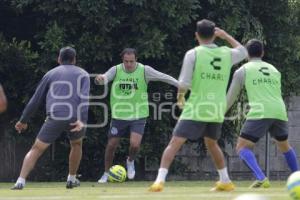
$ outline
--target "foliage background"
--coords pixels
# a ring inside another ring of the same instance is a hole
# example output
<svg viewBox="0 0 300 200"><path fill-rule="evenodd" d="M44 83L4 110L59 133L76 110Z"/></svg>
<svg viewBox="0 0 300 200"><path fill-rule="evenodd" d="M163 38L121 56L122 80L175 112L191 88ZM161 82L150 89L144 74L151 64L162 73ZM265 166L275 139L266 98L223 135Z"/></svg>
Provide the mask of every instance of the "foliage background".
<svg viewBox="0 0 300 200"><path fill-rule="evenodd" d="M32 143L43 121L45 113L43 107L36 113L31 121L29 131L20 136L14 131L13 126L20 116L24 107L30 98L43 74L57 65L56 61L59 48L70 45L76 48L78 55L78 64L90 73L103 73L115 64L121 62L119 54L124 47L133 47L137 49L139 54L139 61L167 74L178 77L185 52L197 45L194 38L195 24L199 19L206 18L210 19L244 44L249 39L255 37L263 40L266 46L265 60L274 64L282 72L283 93L285 97L299 94L300 34L300 2L296 0L266 0L262 1L248 0L163 0L71 0L1 0L0 5L0 80L6 92L9 102L9 108L7 112L0 116L1 123L0 140L14 143L25 148L24 155ZM137 161L139 165L139 178L143 178L146 157L150 164L158 162L162 152L167 143L176 122L169 113L164 113L161 120L153 120L153 116L149 118L141 152ZM80 169L83 179L95 180L103 170L104 151L107 140L105 133L108 127L100 129L89 129L85 140L83 161ZM62 135L44 157L31 176L32 179L47 180L57 180L64 179L68 167L67 158L69 145L66 138ZM243 118L225 123L221 145L233 144ZM164 97L157 101L151 98L154 103L165 102L164 93L169 92L173 93L174 103L176 88L160 83L150 83L149 90L149 96L156 92ZM124 163L127 152L128 141L124 140L116 156L116 163ZM95 107L90 107L89 122L94 123L103 119L101 111ZM92 86L92 94L101 93L101 88ZM180 164L174 164L172 170L176 172L181 169ZM206 153L200 140L198 147L200 151ZM220 45L224 45L223 41L216 41ZM245 101L243 94L240 100ZM104 102L108 103L108 99L103 99ZM233 108L232 113L237 112Z"/></svg>

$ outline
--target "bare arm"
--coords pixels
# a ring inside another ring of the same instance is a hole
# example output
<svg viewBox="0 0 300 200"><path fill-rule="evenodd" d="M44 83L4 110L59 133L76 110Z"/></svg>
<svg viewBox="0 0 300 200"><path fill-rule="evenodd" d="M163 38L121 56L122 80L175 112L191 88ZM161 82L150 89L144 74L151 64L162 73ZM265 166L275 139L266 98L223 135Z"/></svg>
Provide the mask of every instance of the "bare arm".
<svg viewBox="0 0 300 200"><path fill-rule="evenodd" d="M180 109L183 109L185 102L185 95L187 91L187 89L185 88L180 87L178 88L177 97L177 104Z"/></svg>
<svg viewBox="0 0 300 200"><path fill-rule="evenodd" d="M4 112L7 108L7 101L5 93L1 85L0 86L0 113Z"/></svg>
<svg viewBox="0 0 300 200"><path fill-rule="evenodd" d="M215 30L215 36L227 41L233 48L240 46L242 45L229 34L223 30L219 28L216 27Z"/></svg>

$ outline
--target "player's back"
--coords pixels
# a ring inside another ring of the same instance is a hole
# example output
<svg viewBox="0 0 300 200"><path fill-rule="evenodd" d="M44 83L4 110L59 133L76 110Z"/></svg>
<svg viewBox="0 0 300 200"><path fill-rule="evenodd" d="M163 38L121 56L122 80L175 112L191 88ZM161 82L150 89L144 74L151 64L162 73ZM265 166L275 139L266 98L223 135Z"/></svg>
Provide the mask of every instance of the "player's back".
<svg viewBox="0 0 300 200"><path fill-rule="evenodd" d="M226 107L226 91L230 75L232 65L230 48L226 47L218 47L212 48L204 46L200 46L195 48L196 54L196 58L192 81L191 92L190 96L188 100L181 116L182 119L187 119L199 121L216 122L222 122L224 119L224 115Z"/></svg>
<svg viewBox="0 0 300 200"><path fill-rule="evenodd" d="M250 106L250 110L246 118L277 118L283 120L287 120L286 114L286 110L284 102L282 98L281 89L281 75L279 71L272 65L268 63L258 59L259 60L252 60L244 65L245 69L245 85Z"/></svg>
<svg viewBox="0 0 300 200"><path fill-rule="evenodd" d="M46 103L47 113L57 116L65 116L67 113L71 116L76 116L78 106L82 101L84 94L82 94L82 88L88 86L84 82L89 76L87 72L81 68L73 65L60 65L49 71L46 75L49 80L49 87L46 99Z"/></svg>

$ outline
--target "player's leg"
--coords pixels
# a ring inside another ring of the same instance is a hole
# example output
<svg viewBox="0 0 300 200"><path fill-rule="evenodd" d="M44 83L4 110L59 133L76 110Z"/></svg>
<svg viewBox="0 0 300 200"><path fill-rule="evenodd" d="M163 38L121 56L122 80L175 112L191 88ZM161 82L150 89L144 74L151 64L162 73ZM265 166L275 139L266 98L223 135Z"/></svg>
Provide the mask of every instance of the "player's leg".
<svg viewBox="0 0 300 200"><path fill-rule="evenodd" d="M130 137L129 155L126 161L127 173L128 179L133 179L135 176L135 170L134 161L138 152L139 152L140 146L142 139L142 135L138 133L134 132L131 132Z"/></svg>
<svg viewBox="0 0 300 200"><path fill-rule="evenodd" d="M281 152L282 152L291 171L294 172L299 170L299 167L295 150L291 147L288 141L288 125L286 121L276 120L275 121L270 130L271 135L275 138L277 145L280 151Z"/></svg>
<svg viewBox="0 0 300 200"><path fill-rule="evenodd" d="M211 190L212 191L231 191L235 189L234 185L231 181L229 177L227 168L225 162L224 156L222 151L218 144L218 139L220 138L221 134L222 123L207 123L207 126L204 133L204 141L208 151L211 157L218 172L219 176L219 180L216 184Z"/></svg>
<svg viewBox="0 0 300 200"><path fill-rule="evenodd" d="M168 170L170 166L173 161L176 154L180 149L187 139L182 137L174 136L173 135L168 145L165 149L162 156L160 166L157 177L154 183L149 189L149 191L156 192L162 191L163 189L163 185L166 179L167 173L168 175Z"/></svg>
<svg viewBox="0 0 300 200"><path fill-rule="evenodd" d="M149 191L156 192L162 191L165 180L168 173L168 170L170 166L173 161L176 154L179 151L181 147L186 141L188 139L196 140L196 139L200 138L202 133L205 128L205 125L200 122L196 122L191 120L179 120L176 125L173 132L173 135L168 145L165 149L162 156L160 166L157 177L154 183L150 186Z"/></svg>
<svg viewBox="0 0 300 200"><path fill-rule="evenodd" d="M69 155L69 174L68 174L66 187L67 189L71 189L80 185L80 183L78 179L76 179L76 175L81 161L82 155L82 149L83 137L85 134L85 130L82 130L82 131L74 133L69 133L69 135L70 143L71 147Z"/></svg>
<svg viewBox="0 0 300 200"><path fill-rule="evenodd" d="M126 162L128 177L129 179L133 179L135 176L135 170L134 161L139 151L142 139L144 132L146 121L146 119L140 119L138 120L133 120L130 124L130 138L129 155Z"/></svg>
<svg viewBox="0 0 300 200"><path fill-rule="evenodd" d="M108 142L106 146L105 151L104 165L105 170L103 174L99 180L98 179L98 183L107 183L109 170L113 163L115 153L117 148L118 148L120 141L120 137L121 137L128 132L128 130L129 124L127 120L122 120L112 119L108 133Z"/></svg>
<svg viewBox="0 0 300 200"><path fill-rule="evenodd" d="M56 121L47 117L44 124L43 125L38 134L34 144L31 149L26 155L24 159L20 175L15 185L12 189L22 189L25 185L25 180L30 172L34 167L36 162L38 159L48 147L51 143L52 143L58 138L62 131L62 127L57 125Z"/></svg>
<svg viewBox="0 0 300 200"><path fill-rule="evenodd" d="M121 137L110 137L106 146L105 153L105 170L102 176L98 181L98 183L106 183L108 180L109 170L113 163L115 152L119 144L120 138Z"/></svg>
<svg viewBox="0 0 300 200"><path fill-rule="evenodd" d="M34 143L30 150L26 155L23 161L22 167L19 178L18 179L14 186L10 189L23 189L24 185L25 187L25 182L27 177L34 167L36 163L36 162L43 153L48 147L50 145L49 143L45 143L41 141L37 138Z"/></svg>
<svg viewBox="0 0 300 200"><path fill-rule="evenodd" d="M256 181L249 187L252 188L260 188L262 187L266 188L270 187L270 184L267 178L260 167L253 151L253 148L262 136L263 137L269 128L272 121L267 119L263 119L261 120L246 120L246 121L242 128L241 134L239 138L237 143L236 150L239 156L249 168L253 173L256 179Z"/></svg>

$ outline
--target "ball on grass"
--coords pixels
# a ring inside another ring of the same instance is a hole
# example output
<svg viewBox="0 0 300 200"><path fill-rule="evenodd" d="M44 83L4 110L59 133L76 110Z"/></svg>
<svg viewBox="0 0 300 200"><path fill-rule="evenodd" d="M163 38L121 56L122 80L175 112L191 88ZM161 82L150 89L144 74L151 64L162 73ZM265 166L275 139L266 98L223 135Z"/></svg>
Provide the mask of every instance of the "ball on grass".
<svg viewBox="0 0 300 200"><path fill-rule="evenodd" d="M291 198L294 200L300 200L300 171L298 171L293 173L288 177L287 184L287 189Z"/></svg>
<svg viewBox="0 0 300 200"><path fill-rule="evenodd" d="M125 181L127 176L127 173L124 167L120 165L116 165L112 166L109 170L109 174L108 179L110 182L116 182L120 183Z"/></svg>

